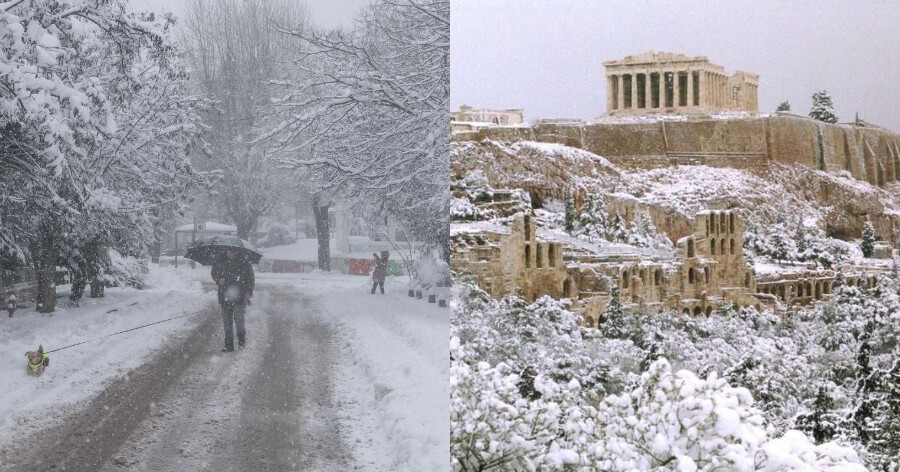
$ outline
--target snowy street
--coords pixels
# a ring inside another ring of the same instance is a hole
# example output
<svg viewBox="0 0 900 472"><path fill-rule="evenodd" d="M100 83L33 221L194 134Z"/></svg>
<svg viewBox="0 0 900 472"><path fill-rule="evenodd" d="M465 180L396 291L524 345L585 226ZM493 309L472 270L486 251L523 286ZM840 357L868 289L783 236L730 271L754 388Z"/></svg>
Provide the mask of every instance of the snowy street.
<svg viewBox="0 0 900 472"><path fill-rule="evenodd" d="M369 295L369 278L327 274L258 274L255 302L247 311L247 348L233 353L219 353L223 342L221 315L205 279L209 269L181 270L162 268L154 276L182 279L184 289L169 291L168 299L192 300L212 310L190 317L148 349L153 340L141 340L142 330L101 341L127 358L131 350L149 350L137 367L117 375L88 377L99 394L68 395L73 406L57 405L21 413L23 403L9 402L26 392L80 377L81 369L105 369L89 356L74 364L66 358L84 356L96 342L55 354L47 372L40 378L27 377L23 368L8 372L15 389L0 405L5 425L18 425L0 438L0 469L5 470L226 470L441 470L449 463L448 364L447 338L449 311L405 295L405 277L387 281L387 295ZM127 295L130 299L159 298L158 291L138 291L111 292L110 298ZM74 312L42 319L43 326L69 322L80 313ZM102 317L86 339L108 332ZM121 318L137 318L137 313L121 313ZM105 358L106 372L116 364ZM34 448L36 443L55 446Z"/></svg>

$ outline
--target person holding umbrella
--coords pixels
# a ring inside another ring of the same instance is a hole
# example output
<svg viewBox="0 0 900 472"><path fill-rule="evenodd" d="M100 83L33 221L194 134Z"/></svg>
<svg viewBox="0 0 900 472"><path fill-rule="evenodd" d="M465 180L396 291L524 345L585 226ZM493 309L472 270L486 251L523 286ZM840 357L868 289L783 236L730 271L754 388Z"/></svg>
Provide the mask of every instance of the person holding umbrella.
<svg viewBox="0 0 900 472"><path fill-rule="evenodd" d="M258 263L262 256L250 243L235 236L218 235L194 242L184 256L204 265L212 265L211 275L218 288L218 300L222 308L223 320L225 332L225 345L222 352L234 352L234 324L237 328L238 344L242 349L246 341L244 318L246 307L253 294L255 279L251 263Z"/></svg>
<svg viewBox="0 0 900 472"><path fill-rule="evenodd" d="M246 306L253 294L255 279L251 264L244 259L238 257L236 248L228 248L225 252L225 257L213 263L211 275L218 286L218 299L223 311L223 319L225 331L225 345L222 352L234 352L234 324L237 330L238 347L243 348L246 340L244 317L246 310Z"/></svg>

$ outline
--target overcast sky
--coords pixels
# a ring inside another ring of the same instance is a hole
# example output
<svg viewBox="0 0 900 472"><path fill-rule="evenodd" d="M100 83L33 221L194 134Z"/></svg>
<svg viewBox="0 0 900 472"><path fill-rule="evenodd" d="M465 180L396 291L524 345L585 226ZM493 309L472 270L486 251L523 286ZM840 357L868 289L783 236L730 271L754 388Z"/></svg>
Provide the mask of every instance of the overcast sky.
<svg viewBox="0 0 900 472"><path fill-rule="evenodd" d="M558 117L591 118L605 112L606 95L603 62L651 50L708 56L709 60L724 67L729 74L739 69L760 74L759 103L761 112L772 112L781 101L790 100L794 114L808 114L813 91L826 88L832 96L840 122L852 121L856 111L866 120L900 132L900 0L836 1L711 1L495 0L451 0L451 108L466 104L481 108L525 108L526 119Z"/></svg>
<svg viewBox="0 0 900 472"><path fill-rule="evenodd" d="M313 24L318 27L327 29L352 26L352 21L356 12L360 6L369 3L369 0L298 0L298 2L307 4ZM178 15L182 14L187 0L131 0L131 4L137 9L144 10L149 9L160 12L171 11Z"/></svg>

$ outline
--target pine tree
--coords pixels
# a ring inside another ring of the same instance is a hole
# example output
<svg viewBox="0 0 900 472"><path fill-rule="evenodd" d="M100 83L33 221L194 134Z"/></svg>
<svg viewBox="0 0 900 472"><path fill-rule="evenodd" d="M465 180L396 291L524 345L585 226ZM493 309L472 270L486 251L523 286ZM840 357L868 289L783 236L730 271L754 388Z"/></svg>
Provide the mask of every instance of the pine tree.
<svg viewBox="0 0 900 472"><path fill-rule="evenodd" d="M810 246L805 226L801 221L797 228L794 239L796 247L797 255L798 260L803 261L807 260L808 252L810 250Z"/></svg>
<svg viewBox="0 0 900 472"><path fill-rule="evenodd" d="M810 118L828 123L836 123L838 119L834 112L832 100L828 92L824 90L813 94L812 99L813 103L812 108L809 114Z"/></svg>
<svg viewBox="0 0 900 472"><path fill-rule="evenodd" d="M613 242L627 242L627 232L624 220L617 212L614 216L610 225L607 233L611 238Z"/></svg>
<svg viewBox="0 0 900 472"><path fill-rule="evenodd" d="M868 341L864 339L860 344L857 355L856 378L856 397L855 406L852 418L858 437L863 444L867 444L876 432L877 427L872 423L875 409L879 402L877 396L877 381L870 364L871 354L871 347Z"/></svg>
<svg viewBox="0 0 900 472"><path fill-rule="evenodd" d="M611 287L608 304L604 316L603 323L599 326L602 332L606 337L620 339L625 337L627 333L625 325L625 314L619 296L619 286L616 284Z"/></svg>
<svg viewBox="0 0 900 472"><path fill-rule="evenodd" d="M776 112L787 112L791 111L791 106L789 102L790 101L784 101L780 103L776 109Z"/></svg>
<svg viewBox="0 0 900 472"><path fill-rule="evenodd" d="M574 199L573 190L571 185L566 187L565 200L565 231L570 234L573 232L575 223L575 216Z"/></svg>
<svg viewBox="0 0 900 472"><path fill-rule="evenodd" d="M882 447L887 451L891 451L896 456L900 450L900 357L898 357L898 351L895 349L893 353L893 361L892 366L886 377L885 382L887 388L883 406L884 410L885 416L880 427L883 435L882 440Z"/></svg>
<svg viewBox="0 0 900 472"><path fill-rule="evenodd" d="M867 220L864 226L860 247L865 258L872 258L874 250L875 235L873 227L870 221Z"/></svg>

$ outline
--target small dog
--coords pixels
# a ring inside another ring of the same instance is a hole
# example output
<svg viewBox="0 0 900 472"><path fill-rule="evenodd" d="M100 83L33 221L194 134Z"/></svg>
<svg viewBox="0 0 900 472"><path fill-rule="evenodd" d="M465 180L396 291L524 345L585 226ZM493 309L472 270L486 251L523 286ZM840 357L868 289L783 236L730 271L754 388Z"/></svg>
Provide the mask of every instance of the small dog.
<svg viewBox="0 0 900 472"><path fill-rule="evenodd" d="M28 359L27 371L29 375L33 375L38 376L42 375L46 367L49 366L49 355L45 353L42 345L39 345L39 349L36 351L28 351L25 355Z"/></svg>

